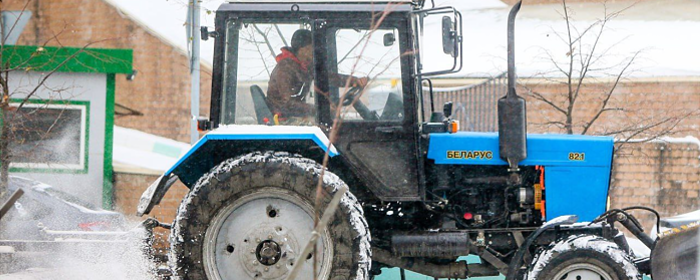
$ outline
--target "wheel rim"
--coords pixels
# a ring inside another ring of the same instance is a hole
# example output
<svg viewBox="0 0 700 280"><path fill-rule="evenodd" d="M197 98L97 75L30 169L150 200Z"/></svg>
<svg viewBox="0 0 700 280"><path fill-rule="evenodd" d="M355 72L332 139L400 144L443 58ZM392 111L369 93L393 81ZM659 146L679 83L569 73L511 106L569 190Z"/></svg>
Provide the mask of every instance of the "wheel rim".
<svg viewBox="0 0 700 280"><path fill-rule="evenodd" d="M311 205L294 193L276 188L265 188L241 198L221 210L212 220L204 238L203 258L206 273L209 279L223 280L234 279L285 279L296 261L300 260L305 262L297 279L313 279L313 258L309 256L300 257L299 255L310 238L314 223ZM318 251L317 262L319 279L328 279L333 254L329 231L325 228L317 245Z"/></svg>
<svg viewBox="0 0 700 280"><path fill-rule="evenodd" d="M610 274L600 267L592 264L584 263L582 264L575 264L568 266L558 273L553 279L560 280L615 280Z"/></svg>

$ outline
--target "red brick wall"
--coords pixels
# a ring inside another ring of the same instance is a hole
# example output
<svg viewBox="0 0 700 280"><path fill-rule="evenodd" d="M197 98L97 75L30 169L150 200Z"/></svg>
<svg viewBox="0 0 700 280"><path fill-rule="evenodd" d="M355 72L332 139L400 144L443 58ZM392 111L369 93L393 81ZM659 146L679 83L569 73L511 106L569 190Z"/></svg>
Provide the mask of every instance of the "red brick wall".
<svg viewBox="0 0 700 280"><path fill-rule="evenodd" d="M612 174L611 205L615 208L621 208L638 205L651 207L659 211L662 216L671 216L700 209L700 148L697 143L671 143L656 142L652 143L644 143L626 144L615 156L615 167ZM635 212L636 216L641 217L644 225L648 229L652 228L654 219L652 215L644 212Z"/></svg>
<svg viewBox="0 0 700 280"><path fill-rule="evenodd" d="M18 44L33 45L59 45L80 47L93 42L89 47L104 48L120 48L133 49L134 55L133 68L139 72L134 81L128 81L122 76L117 77L115 102L143 113L140 117L132 116L116 118L116 125L132 128L173 139L189 142L190 88L190 81L187 56L184 52L163 41L145 28L119 12L116 8L101 0L6 0L3 4L3 10L21 10L24 5L28 3L27 9L33 13L32 18L23 31ZM202 65L200 114L207 116L210 102L211 70Z"/></svg>
<svg viewBox="0 0 700 280"><path fill-rule="evenodd" d="M692 135L698 137L700 128L700 78L695 77L683 78L629 79L616 87L607 108L615 108L615 110L605 112L594 124L588 134L607 134L622 129L640 125L651 125L669 118L673 120L639 135L634 138L641 138L654 135L673 124L673 131L671 135L680 136ZM554 101L560 108L565 108L564 98L567 91L567 86L552 82L544 82L540 80L534 80L520 79L519 82L527 87L518 90L528 100L528 130L534 132L546 132L565 133L564 129L548 123L554 121L565 121L564 115L554 110L552 106L535 99L529 91L537 92ZM584 84L579 97L575 104L574 117L574 133L580 133L583 127L601 107L603 99L612 86L610 82Z"/></svg>

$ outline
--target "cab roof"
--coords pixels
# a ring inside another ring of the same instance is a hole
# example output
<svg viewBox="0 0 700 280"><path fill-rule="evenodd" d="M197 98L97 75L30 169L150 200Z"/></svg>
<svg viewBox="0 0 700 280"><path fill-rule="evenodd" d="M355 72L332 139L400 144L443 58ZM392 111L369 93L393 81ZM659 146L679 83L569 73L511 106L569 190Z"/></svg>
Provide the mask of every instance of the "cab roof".
<svg viewBox="0 0 700 280"><path fill-rule="evenodd" d="M259 4L264 3L287 3L291 4L312 3L325 3L329 4L348 3L374 3L378 4L395 3L408 3L419 2L416 0L355 0L304 0L298 1L300 0L228 0L225 2L232 3L255 3Z"/></svg>
<svg viewBox="0 0 700 280"><path fill-rule="evenodd" d="M389 5L396 5L391 8L394 12L409 11L419 4L420 0L295 0L227 0L219 7L219 11L301 11L299 12L308 11L382 11Z"/></svg>

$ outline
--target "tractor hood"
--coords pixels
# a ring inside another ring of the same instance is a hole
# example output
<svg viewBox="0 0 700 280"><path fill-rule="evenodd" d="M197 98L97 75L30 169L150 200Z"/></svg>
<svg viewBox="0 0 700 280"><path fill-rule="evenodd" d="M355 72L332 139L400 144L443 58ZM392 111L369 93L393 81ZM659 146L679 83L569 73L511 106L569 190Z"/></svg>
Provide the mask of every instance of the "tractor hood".
<svg viewBox="0 0 700 280"><path fill-rule="evenodd" d="M612 162L613 137L549 134L528 134L527 139L527 150L528 158L521 162L521 165L572 166L589 166L610 167ZM499 156L499 133L463 132L453 134L443 133L430 134L428 158L434 160L436 164L477 165L509 165Z"/></svg>

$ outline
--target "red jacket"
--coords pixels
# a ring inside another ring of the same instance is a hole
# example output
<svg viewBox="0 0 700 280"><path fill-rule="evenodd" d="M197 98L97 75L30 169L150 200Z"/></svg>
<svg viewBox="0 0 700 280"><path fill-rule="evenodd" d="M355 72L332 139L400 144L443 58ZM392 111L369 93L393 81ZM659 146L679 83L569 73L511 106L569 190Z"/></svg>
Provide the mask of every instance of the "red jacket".
<svg viewBox="0 0 700 280"><path fill-rule="evenodd" d="M267 102L273 114L280 114L281 117L301 117L312 116L314 113L314 105L305 102L305 98L309 90L313 76L308 69L308 65L302 62L287 48L282 48L282 53L276 57L277 64L273 70L268 85Z"/></svg>

